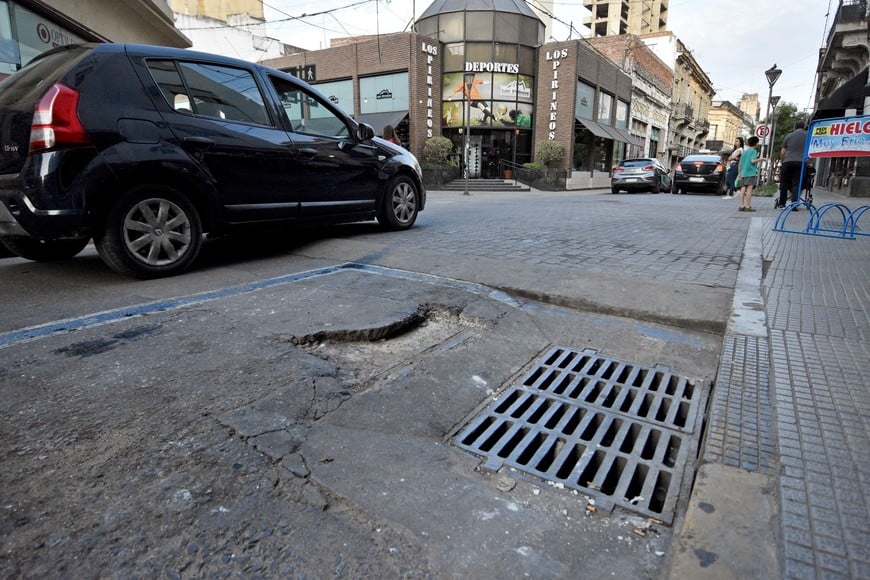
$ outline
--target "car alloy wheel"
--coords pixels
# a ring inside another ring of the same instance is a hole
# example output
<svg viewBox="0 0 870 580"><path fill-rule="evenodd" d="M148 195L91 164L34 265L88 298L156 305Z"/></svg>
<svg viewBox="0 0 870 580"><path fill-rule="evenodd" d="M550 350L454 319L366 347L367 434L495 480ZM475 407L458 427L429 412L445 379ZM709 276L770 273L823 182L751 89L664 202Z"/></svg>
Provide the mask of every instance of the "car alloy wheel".
<svg viewBox="0 0 870 580"><path fill-rule="evenodd" d="M198 213L195 208L186 198L169 188L156 186L138 188L129 192L112 208L107 217L105 231L96 241L101 256L108 265L117 271L142 278L150 278L174 275L186 270L198 254L202 239L202 227Z"/></svg>
<svg viewBox="0 0 870 580"><path fill-rule="evenodd" d="M416 220L419 210L419 193L415 184L409 177L401 175L392 179L387 188L387 193L378 216L379 223L385 227L398 230L410 228Z"/></svg>

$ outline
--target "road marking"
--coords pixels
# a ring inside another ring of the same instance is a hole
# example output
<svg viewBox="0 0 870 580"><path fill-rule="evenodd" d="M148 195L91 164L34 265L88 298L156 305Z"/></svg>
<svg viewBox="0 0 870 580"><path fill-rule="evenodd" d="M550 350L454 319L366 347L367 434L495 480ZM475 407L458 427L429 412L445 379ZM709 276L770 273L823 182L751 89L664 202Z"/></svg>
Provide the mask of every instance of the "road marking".
<svg viewBox="0 0 870 580"><path fill-rule="evenodd" d="M115 323L119 321L155 313L173 310L277 286L334 274L345 271L354 271L464 290L473 294L486 296L513 307L520 308L521 304L506 293L479 284L461 281L428 274L424 274L378 266L348 262L340 265L311 270L201 293L109 310L73 318L50 322L0 334L0 349L60 334L92 327Z"/></svg>

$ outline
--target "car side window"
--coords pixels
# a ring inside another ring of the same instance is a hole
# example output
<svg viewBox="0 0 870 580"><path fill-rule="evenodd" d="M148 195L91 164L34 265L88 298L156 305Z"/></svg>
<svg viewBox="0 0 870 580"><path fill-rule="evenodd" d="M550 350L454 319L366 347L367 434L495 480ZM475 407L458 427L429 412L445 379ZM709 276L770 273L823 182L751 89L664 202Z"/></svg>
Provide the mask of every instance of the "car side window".
<svg viewBox="0 0 870 580"><path fill-rule="evenodd" d="M170 105L176 110L224 120L265 125L272 125L262 95L252 74L247 70L225 66L182 61L176 62L151 60L148 64L149 69Z"/></svg>
<svg viewBox="0 0 870 580"><path fill-rule="evenodd" d="M345 138L349 136L349 131L345 120L337 115L327 106L323 100L288 81L278 77L270 77L279 98L280 103L293 132L333 138Z"/></svg>

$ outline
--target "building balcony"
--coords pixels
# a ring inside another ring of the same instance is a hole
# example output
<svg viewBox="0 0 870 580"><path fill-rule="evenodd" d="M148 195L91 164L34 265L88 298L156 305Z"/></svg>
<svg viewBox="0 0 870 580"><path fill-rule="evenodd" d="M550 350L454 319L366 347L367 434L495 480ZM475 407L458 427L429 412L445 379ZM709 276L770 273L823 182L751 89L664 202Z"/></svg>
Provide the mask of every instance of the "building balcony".
<svg viewBox="0 0 870 580"><path fill-rule="evenodd" d="M676 120L683 120L690 121L694 116L694 112L693 107L687 104L683 103L676 103L673 107L672 117Z"/></svg>

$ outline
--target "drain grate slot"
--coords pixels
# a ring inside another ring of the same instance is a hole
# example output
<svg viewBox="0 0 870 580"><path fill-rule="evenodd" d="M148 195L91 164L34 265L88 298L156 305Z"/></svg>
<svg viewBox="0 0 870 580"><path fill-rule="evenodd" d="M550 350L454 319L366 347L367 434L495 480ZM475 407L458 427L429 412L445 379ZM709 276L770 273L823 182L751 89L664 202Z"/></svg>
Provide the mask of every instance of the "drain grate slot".
<svg viewBox="0 0 870 580"><path fill-rule="evenodd" d="M507 465L524 472L606 500L612 503L671 523L690 452L697 444L692 437L700 405L701 392L691 381L673 374L663 366L647 367L598 356L593 350L578 351L555 347L543 356L518 384L511 386L482 414L470 421L454 439L454 445L486 458L486 467L495 470Z"/></svg>

